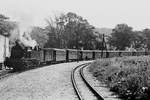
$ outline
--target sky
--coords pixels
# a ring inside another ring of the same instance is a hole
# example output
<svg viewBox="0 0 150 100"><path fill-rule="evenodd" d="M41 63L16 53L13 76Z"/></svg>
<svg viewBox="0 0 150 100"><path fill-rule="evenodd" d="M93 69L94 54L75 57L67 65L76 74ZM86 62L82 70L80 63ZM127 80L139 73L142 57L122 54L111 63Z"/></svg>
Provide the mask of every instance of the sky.
<svg viewBox="0 0 150 100"><path fill-rule="evenodd" d="M10 20L16 21L20 23L21 23L21 25L25 27L34 26L39 26L43 27L46 23L45 19L47 19L50 17L52 17L61 13L73 12L79 15L88 20L88 22L92 25L96 27L102 28L103 27L109 28L113 28L118 24L125 23L133 27L134 30L141 30L145 28L150 28L150 0L0 0L0 13L5 15L6 16L10 17Z"/></svg>

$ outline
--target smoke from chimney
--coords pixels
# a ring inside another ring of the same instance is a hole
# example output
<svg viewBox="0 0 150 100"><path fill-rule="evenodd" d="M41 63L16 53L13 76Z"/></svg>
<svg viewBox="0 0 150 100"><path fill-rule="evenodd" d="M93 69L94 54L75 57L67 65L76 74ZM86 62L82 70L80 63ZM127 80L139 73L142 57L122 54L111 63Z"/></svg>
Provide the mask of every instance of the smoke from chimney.
<svg viewBox="0 0 150 100"><path fill-rule="evenodd" d="M34 48L37 44L37 42L31 38L32 37L28 34L30 33L25 32L23 33L18 34L20 35L19 38L20 42L26 47L32 47L33 50Z"/></svg>
<svg viewBox="0 0 150 100"><path fill-rule="evenodd" d="M33 13L30 13L30 10L24 11L20 10L16 12L16 10L13 12L12 12L14 16L15 21L17 22L17 26L16 29L11 32L12 33L10 37L10 39L12 42L13 43L15 42L13 41L19 40L20 43L27 47L31 47L34 48L37 44L37 42L31 38L31 36L29 34L31 30L31 25L33 25L34 21L35 18L32 16L30 15Z"/></svg>
<svg viewBox="0 0 150 100"><path fill-rule="evenodd" d="M38 45L36 41L33 39L31 37L29 33L30 33L31 29L32 28L28 27L26 26L28 25L18 24L18 28L17 26L16 31L15 29L13 33L12 31L12 34L10 38L13 38L14 42L15 40L19 40L19 43L23 44L25 47L32 47L33 50L35 46Z"/></svg>

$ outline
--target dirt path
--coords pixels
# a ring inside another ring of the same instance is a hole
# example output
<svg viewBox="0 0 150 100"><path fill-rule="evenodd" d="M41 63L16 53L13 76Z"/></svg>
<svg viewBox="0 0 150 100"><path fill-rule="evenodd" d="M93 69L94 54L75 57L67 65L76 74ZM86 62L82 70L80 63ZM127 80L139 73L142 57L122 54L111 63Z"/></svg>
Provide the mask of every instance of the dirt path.
<svg viewBox="0 0 150 100"><path fill-rule="evenodd" d="M12 76L0 81L0 100L78 100L78 99L75 94L73 89L72 84L70 80L71 70L75 67L80 64L85 63L85 61L83 62L78 62L80 63L75 62L69 63L60 64L52 65L41 68L36 69L24 72L17 75Z"/></svg>

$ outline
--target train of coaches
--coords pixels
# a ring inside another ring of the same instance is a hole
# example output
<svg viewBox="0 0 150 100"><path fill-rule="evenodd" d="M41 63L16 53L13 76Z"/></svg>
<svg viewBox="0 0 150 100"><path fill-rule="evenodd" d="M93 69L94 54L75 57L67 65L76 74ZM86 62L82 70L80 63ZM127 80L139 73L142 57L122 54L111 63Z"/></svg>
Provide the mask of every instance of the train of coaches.
<svg viewBox="0 0 150 100"><path fill-rule="evenodd" d="M22 46L18 43L16 43L16 45L12 48L11 52L11 56L8 58L6 58L5 63L4 61L5 66L12 68L13 68L14 71L26 70L27 69L35 68L41 65L45 64L49 64L61 62L79 61L86 60L91 60L103 58L119 57L124 56L132 56L149 55L150 53L150 52L141 51L136 52L122 51L115 51L97 50L84 50L66 49L62 49L46 48L35 50L29 50L29 48L26 48Z"/></svg>

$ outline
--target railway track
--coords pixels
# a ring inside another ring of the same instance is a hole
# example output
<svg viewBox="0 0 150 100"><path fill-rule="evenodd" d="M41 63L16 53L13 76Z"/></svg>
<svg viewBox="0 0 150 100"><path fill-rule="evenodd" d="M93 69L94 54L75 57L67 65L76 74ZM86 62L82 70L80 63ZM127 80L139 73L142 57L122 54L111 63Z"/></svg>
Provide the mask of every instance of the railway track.
<svg viewBox="0 0 150 100"><path fill-rule="evenodd" d="M13 72L13 70L8 70L10 71L1 71L0 74L0 80L1 80L8 77L16 74L20 72Z"/></svg>
<svg viewBox="0 0 150 100"><path fill-rule="evenodd" d="M73 69L72 73L71 74L71 78L74 89L79 99L80 100L104 100L94 89L88 82L84 76L83 72L83 68L88 66L90 63L88 63L80 65Z"/></svg>
<svg viewBox="0 0 150 100"><path fill-rule="evenodd" d="M0 76L0 80L1 80L10 76L14 75L16 73L8 73Z"/></svg>

